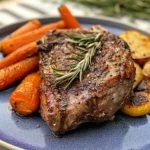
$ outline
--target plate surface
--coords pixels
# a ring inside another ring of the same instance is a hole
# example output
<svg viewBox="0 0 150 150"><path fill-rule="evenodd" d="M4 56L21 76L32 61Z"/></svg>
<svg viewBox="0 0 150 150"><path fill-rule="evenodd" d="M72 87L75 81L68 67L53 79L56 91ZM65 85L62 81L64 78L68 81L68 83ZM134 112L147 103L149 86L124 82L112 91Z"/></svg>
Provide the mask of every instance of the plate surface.
<svg viewBox="0 0 150 150"><path fill-rule="evenodd" d="M16 85L4 91L0 92L0 140L4 141L24 149L33 150L81 150L79 149L86 150L132 150L146 150L150 149L150 116L148 115L144 117L136 118L132 118L128 116L121 114L117 114L115 120L106 122L99 124L86 124L82 125L77 129L70 132L66 134L60 138L56 138L51 132L38 113L32 116L26 117L22 117L17 115L11 111L9 103L9 97L10 95L16 87ZM91 25L96 24L101 24L111 32L118 35L124 31L130 29L137 30L147 35L150 35L134 27L119 23L111 19L105 18L87 18L77 17L83 27L88 27L89 29ZM20 26L26 22L22 22L15 24L0 29L0 38L4 37L13 31ZM44 18L40 19L43 24L59 20L59 18ZM39 129L36 125L40 125Z"/></svg>

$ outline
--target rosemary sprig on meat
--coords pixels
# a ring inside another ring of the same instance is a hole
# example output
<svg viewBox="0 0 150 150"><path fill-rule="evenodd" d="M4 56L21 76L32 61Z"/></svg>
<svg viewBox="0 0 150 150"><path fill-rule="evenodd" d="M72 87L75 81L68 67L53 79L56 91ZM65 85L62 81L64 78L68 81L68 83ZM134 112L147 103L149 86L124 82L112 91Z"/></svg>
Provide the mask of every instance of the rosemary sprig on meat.
<svg viewBox="0 0 150 150"><path fill-rule="evenodd" d="M55 70L54 68L55 81L56 85L59 84L61 84L65 82L68 82L65 88L65 89L73 82L75 78L79 77L81 83L82 79L83 72L90 66L93 57L96 53L101 47L101 41L100 43L101 34L97 33L98 34L69 34L68 33L67 38L68 36L67 41L73 45L79 52L80 53L76 53L75 56L67 58L70 60L75 60L76 63L72 64L68 64L70 67L70 69L66 71L63 71L56 68Z"/></svg>

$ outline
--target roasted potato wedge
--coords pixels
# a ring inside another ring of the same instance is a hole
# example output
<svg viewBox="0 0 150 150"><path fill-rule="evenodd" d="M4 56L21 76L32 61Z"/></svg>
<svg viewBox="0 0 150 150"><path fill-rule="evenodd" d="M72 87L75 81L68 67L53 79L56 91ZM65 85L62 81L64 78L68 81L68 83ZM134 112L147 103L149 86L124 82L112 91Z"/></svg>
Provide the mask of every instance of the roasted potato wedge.
<svg viewBox="0 0 150 150"><path fill-rule="evenodd" d="M150 78L150 59L144 64L143 69L143 75L149 78Z"/></svg>
<svg viewBox="0 0 150 150"><path fill-rule="evenodd" d="M134 95L130 101L125 104L121 110L124 113L130 116L135 117L143 116L149 113L150 111L150 93L142 92L135 92Z"/></svg>
<svg viewBox="0 0 150 150"><path fill-rule="evenodd" d="M139 60L140 65L144 64L148 57L149 59L150 57L150 39L149 37L142 34L136 31L128 30L130 31L127 31L120 35L118 36L128 43L129 46L131 51L132 58L138 61Z"/></svg>
<svg viewBox="0 0 150 150"><path fill-rule="evenodd" d="M142 81L143 77L143 73L141 68L138 64L134 63L135 69L136 67L136 71L135 80L133 86L133 90L136 86L137 87L138 84Z"/></svg>

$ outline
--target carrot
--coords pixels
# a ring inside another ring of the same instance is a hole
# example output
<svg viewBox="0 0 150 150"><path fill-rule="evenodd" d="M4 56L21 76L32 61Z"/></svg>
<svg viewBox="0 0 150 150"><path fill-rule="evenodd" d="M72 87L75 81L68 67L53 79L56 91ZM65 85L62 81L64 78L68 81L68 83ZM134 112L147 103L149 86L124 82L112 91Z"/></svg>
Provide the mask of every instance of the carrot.
<svg viewBox="0 0 150 150"><path fill-rule="evenodd" d="M80 25L76 18L72 15L70 11L67 7L68 6L62 5L61 6L59 9L60 14L62 19L65 23L67 28L80 28Z"/></svg>
<svg viewBox="0 0 150 150"><path fill-rule="evenodd" d="M16 37L30 31L37 29L41 27L41 22L40 24L39 20L32 20L23 25L12 33L10 36L8 36L0 42L0 50L2 46L2 42L3 42L8 39L15 37Z"/></svg>
<svg viewBox="0 0 150 150"><path fill-rule="evenodd" d="M25 33L33 30L36 29L40 28L42 26L40 22L38 21L40 20L32 20L28 22L19 28L11 34L8 38L10 38L18 36Z"/></svg>
<svg viewBox="0 0 150 150"><path fill-rule="evenodd" d="M15 51L13 52L9 55L8 55L1 60L0 61L0 69L4 68L5 67L9 66L22 60L26 58L34 55L38 53L36 42L32 42L28 44L19 48Z"/></svg>
<svg viewBox="0 0 150 150"><path fill-rule="evenodd" d="M33 56L35 57L28 58L17 63L10 66L4 68L0 70L0 91L5 89L7 88L14 83L21 80L28 74L32 72L37 70L38 68L38 58L37 56Z"/></svg>
<svg viewBox="0 0 150 150"><path fill-rule="evenodd" d="M38 73L32 73L25 77L23 80L11 95L10 98L10 103L12 107L12 109L16 112L21 115L28 115L34 113L39 107L40 103L39 92L39 87L41 82L40 75L39 77Z"/></svg>
<svg viewBox="0 0 150 150"><path fill-rule="evenodd" d="M64 28L65 26L64 22L62 21L57 21L59 22L52 23L44 26L40 28L26 33L22 35L18 36L14 38L9 39L3 42L2 45L2 49L5 54L9 54L14 51L18 48L25 45L29 43L37 40L46 34L49 30L53 29L57 29Z"/></svg>

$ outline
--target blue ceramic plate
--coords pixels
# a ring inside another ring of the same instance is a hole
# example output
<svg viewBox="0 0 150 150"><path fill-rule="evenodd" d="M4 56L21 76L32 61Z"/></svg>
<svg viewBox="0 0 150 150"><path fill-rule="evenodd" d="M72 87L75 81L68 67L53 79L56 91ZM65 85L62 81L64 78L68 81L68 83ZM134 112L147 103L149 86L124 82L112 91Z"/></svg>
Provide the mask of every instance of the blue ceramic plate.
<svg viewBox="0 0 150 150"><path fill-rule="evenodd" d="M14 86L4 91L0 92L0 144L3 141L24 149L41 150L81 150L124 150L146 150L150 149L150 116L148 116L137 118L132 118L128 116L118 113L114 121L105 122L100 124L90 124L90 123L82 125L74 131L71 131L60 138L56 138L51 132L38 113L32 116L26 117L22 117L17 115L10 109L9 100L10 95L16 87L15 84ZM132 29L137 30L147 35L150 35L132 26L127 25L123 24L109 18L86 18L78 17L78 19L83 26L90 28L91 25L96 24L101 24L111 32L118 35L126 30ZM26 22L22 22L15 24L0 29L0 38L4 37L13 31L20 26ZM44 18L39 20L44 24L52 22L60 19L58 18ZM5 146L9 147L11 149L9 144ZM36 125L40 125L39 129Z"/></svg>

